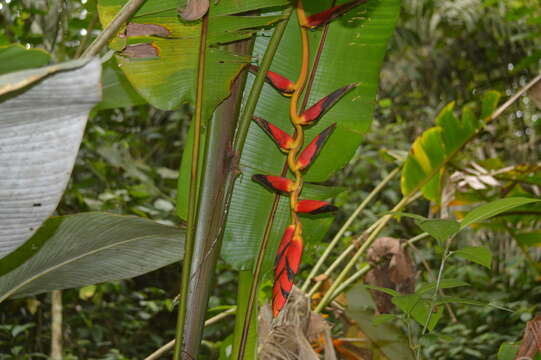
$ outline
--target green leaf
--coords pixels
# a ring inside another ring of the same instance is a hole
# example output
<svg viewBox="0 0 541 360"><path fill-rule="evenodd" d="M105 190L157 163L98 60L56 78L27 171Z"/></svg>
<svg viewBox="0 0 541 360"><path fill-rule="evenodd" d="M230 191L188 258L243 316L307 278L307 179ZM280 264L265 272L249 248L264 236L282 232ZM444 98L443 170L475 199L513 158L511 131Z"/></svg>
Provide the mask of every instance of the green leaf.
<svg viewBox="0 0 541 360"><path fill-rule="evenodd" d="M468 213L462 220L460 224L461 228L464 228L469 225L486 220L491 217L495 216L510 210L516 207L527 204L541 201L541 199L528 198L520 197L513 197L509 198L505 198L496 200L478 207Z"/></svg>
<svg viewBox="0 0 541 360"><path fill-rule="evenodd" d="M0 302L9 297L21 297L61 289L77 287L134 277L154 270L182 259L184 230L163 225L141 218L101 213L84 213L75 215L49 218L29 241L29 246L24 246L0 261L0 269L12 268L12 270L0 278Z"/></svg>
<svg viewBox="0 0 541 360"><path fill-rule="evenodd" d="M100 110L133 106L147 103L134 89L118 66L115 59L113 58L104 63L103 62L102 80L103 100L97 105L97 109Z"/></svg>
<svg viewBox="0 0 541 360"><path fill-rule="evenodd" d="M369 289L379 291L387 294L394 297L395 296L399 296L400 294L399 292L393 289L371 285L370 285L365 284L361 285Z"/></svg>
<svg viewBox="0 0 541 360"><path fill-rule="evenodd" d="M25 242L55 210L67 185L80 145L90 109L99 101L101 96L100 81L101 64L98 59L91 60L83 59L41 68L15 72L0 76L0 115L0 181L1 185L0 206L3 214L0 218L0 259Z"/></svg>
<svg viewBox="0 0 541 360"><path fill-rule="evenodd" d="M432 307L429 301L423 299L417 294L410 294L406 295L400 295L392 297L392 301L400 310L409 315L422 326L425 326L430 316L430 319L427 327L431 332L437 324L442 315L443 307L439 307L430 315Z"/></svg>
<svg viewBox="0 0 541 360"><path fill-rule="evenodd" d="M500 347L497 356L497 360L514 360L517 353L519 349L520 345L515 343L503 343Z"/></svg>
<svg viewBox="0 0 541 360"><path fill-rule="evenodd" d="M447 240L457 234L460 230L460 224L454 220L448 219L430 219L426 220L418 221L415 223L424 231L428 233L432 236L441 244L445 243Z"/></svg>
<svg viewBox="0 0 541 360"><path fill-rule="evenodd" d="M439 288L442 289L458 287L466 286L470 286L470 284L466 282L460 280L454 279L442 279L440 282ZM423 294L436 288L436 283L435 281L423 285L419 287L417 291L414 293L419 294Z"/></svg>
<svg viewBox="0 0 541 360"><path fill-rule="evenodd" d="M461 304L479 306L486 306L489 304L488 303L471 299L467 299L458 297L448 296L440 296L435 303L436 305L449 304L447 303Z"/></svg>
<svg viewBox="0 0 541 360"><path fill-rule="evenodd" d="M463 109L461 121L454 114L454 106L453 102L444 107L435 119L436 126L427 130L419 137L413 143L403 168L401 179L401 189L403 194L407 195L420 189L423 195L428 199L439 203L441 194L441 176L448 162L452 159L456 152L464 146L482 127L486 114L491 114L495 108L500 97L499 92L489 91L483 95L480 118L475 116L471 108L467 106Z"/></svg>
<svg viewBox="0 0 541 360"><path fill-rule="evenodd" d="M369 293L362 284L352 288L347 294L348 306L346 310L347 315L356 322L363 332L369 339L385 356L388 360L413 360L414 356L408 344L408 341L403 331L398 327L393 324L388 322L390 314L375 316L375 306Z"/></svg>
<svg viewBox="0 0 541 360"><path fill-rule="evenodd" d="M524 233L515 234L514 236L515 238L519 243L520 244L524 246L541 246L541 230L536 230L538 231L535 231Z"/></svg>
<svg viewBox="0 0 541 360"><path fill-rule="evenodd" d="M374 317L372 321L375 326L390 322L396 319L397 317L397 315L391 314L379 314L375 316Z"/></svg>
<svg viewBox="0 0 541 360"><path fill-rule="evenodd" d="M51 58L50 54L41 49L27 49L23 46L19 44L13 44L6 46L0 46L0 75L11 72L40 67L47 65L50 62Z"/></svg>
<svg viewBox="0 0 541 360"><path fill-rule="evenodd" d="M481 265L490 269L492 260L492 254L490 250L486 247L481 246L479 247L465 247L461 249L454 251L453 250L453 254L471 261Z"/></svg>
<svg viewBox="0 0 541 360"><path fill-rule="evenodd" d="M337 127L312 165L305 174L305 182L324 182L336 171L346 165L357 149L371 122L379 78L379 70L400 9L400 0L381 1L377 0L365 3L330 24L322 54L309 96L308 107L336 89L354 82L360 82L359 86L348 93L315 125L305 130L305 145L325 128L336 122ZM264 268L270 269L280 239L289 221L288 200L283 197L275 214L270 214L275 195L252 181L251 176L256 173L278 175L282 172L286 158L269 137L254 122L250 127L240 162L241 175L236 182L226 225L222 255L227 262L237 268L246 269L251 268L267 223L272 218L271 235ZM271 70L295 81L300 67L300 46L297 19L292 16L271 66ZM266 83L254 114L263 118L290 133L294 130L289 119L289 100ZM317 242L324 236L333 217L306 218L304 238L306 242ZM329 8L329 2L325 0L305 1L306 11L311 14ZM311 54L313 60L322 38L322 30L309 32ZM269 39L267 35L256 40L254 58L260 58L267 46ZM311 185L307 185L301 197L310 198ZM253 79L251 74L248 80L248 89ZM312 232L312 224L317 225Z"/></svg>
<svg viewBox="0 0 541 360"><path fill-rule="evenodd" d="M163 110L177 109L182 103L190 102L194 103L196 77L200 43L201 21L193 22L181 22L177 12L177 0L150 0L145 2L131 19L126 28L122 29L110 42L110 47L117 50L116 58L120 67L134 87L149 103ZM255 0L247 2L234 0L223 0L218 4L212 0L209 12L208 42L206 50L205 77L212 80L212 86L205 87L205 107L203 118L205 122L209 119L215 107L229 95L231 83L245 65L249 62L251 58L236 55L216 46L251 37L259 28L268 26L279 20L280 16L251 16L238 14L258 9L287 4L286 0L268 2L263 0ZM127 0L98 0L98 9L102 25L106 26Z"/></svg>

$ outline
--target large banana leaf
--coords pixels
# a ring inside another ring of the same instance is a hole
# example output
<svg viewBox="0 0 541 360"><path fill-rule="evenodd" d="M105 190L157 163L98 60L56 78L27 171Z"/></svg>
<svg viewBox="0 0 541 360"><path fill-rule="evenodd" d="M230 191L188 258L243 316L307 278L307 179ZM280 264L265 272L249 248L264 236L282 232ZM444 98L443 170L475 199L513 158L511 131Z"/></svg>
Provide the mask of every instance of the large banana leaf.
<svg viewBox="0 0 541 360"><path fill-rule="evenodd" d="M110 46L117 51L116 59L135 89L151 104L161 109L169 110L178 108L181 103L194 102L196 77L200 42L201 22L181 22L177 12L178 0L148 0L137 12L128 23L111 42ZM204 91L205 103L203 119L208 120L216 106L228 96L231 84L240 71L249 61L248 57L238 56L215 45L244 39L253 35L257 28L267 26L279 20L280 16L238 16L239 13L285 4L287 0L253 0L249 1L223 0L217 5L211 3L205 66L205 76L208 81ZM102 25L106 26L127 0L99 0L98 7ZM181 1L180 8L185 5Z"/></svg>
<svg viewBox="0 0 541 360"><path fill-rule="evenodd" d="M100 75L102 66L98 60L78 60L42 68L27 70L6 74L0 77L0 259L26 241L54 211L63 193L70 176L83 134L89 111L101 99Z"/></svg>
<svg viewBox="0 0 541 360"><path fill-rule="evenodd" d="M414 141L403 168L401 176L401 184L402 194L407 195L421 187L422 194L428 199L439 203L441 194L441 176L447 164L453 157L483 126L486 120L496 108L500 97L499 93L495 91L489 91L483 96L481 110L478 117L471 106L464 107L460 121L454 114L454 103L449 104L443 108L436 118L436 126L427 130Z"/></svg>
<svg viewBox="0 0 541 360"><path fill-rule="evenodd" d="M378 85L380 66L400 8L399 0L370 0L348 14L336 20L330 25L310 92L308 106L338 88L353 82L360 82L359 86L348 94L325 115L318 123L306 131L306 144L325 127L336 122L338 126L315 162L306 174L305 180L315 182L325 181L336 171L347 163L358 147L371 122L375 96ZM272 231L264 268L269 269L280 238L289 218L287 198L281 199L276 214L271 214L272 203L275 195L252 181L251 176L256 173L280 175L286 159L272 141L255 123L250 128L240 163L241 174L234 188L225 231L222 255L231 264L238 268L249 269L252 265L268 221L272 221ZM288 25L286 32L272 63L271 70L296 80L300 66L300 43L297 19L293 16ZM289 99L280 95L271 87L266 85L258 103L256 115L272 122L288 132L292 132L288 114ZM308 219L304 219L304 236L307 242L322 239L332 219L327 217ZM306 184L302 197L318 199L332 198L337 194L335 189ZM307 13L315 13L331 6L331 0L304 1ZM322 29L309 33L313 60L322 39ZM254 58L258 59L267 47L268 37L259 37L255 45Z"/></svg>
<svg viewBox="0 0 541 360"><path fill-rule="evenodd" d="M142 218L101 213L84 213L75 215L49 218L28 242L2 260L0 266L0 302L9 297L21 297L44 292L134 277L182 259L184 230L164 225Z"/></svg>

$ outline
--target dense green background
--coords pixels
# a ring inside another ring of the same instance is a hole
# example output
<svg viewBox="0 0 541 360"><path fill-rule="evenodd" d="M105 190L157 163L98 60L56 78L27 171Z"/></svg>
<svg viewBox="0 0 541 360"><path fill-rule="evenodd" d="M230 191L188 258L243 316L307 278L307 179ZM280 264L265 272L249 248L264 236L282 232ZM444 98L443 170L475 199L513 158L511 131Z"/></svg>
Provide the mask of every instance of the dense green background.
<svg viewBox="0 0 541 360"><path fill-rule="evenodd" d="M349 189L336 201L341 208L335 224L341 224L367 194L394 166L385 154L386 150L407 151L414 138L433 125L433 118L443 106L454 99L458 108L476 99L484 90L495 89L509 96L536 75L539 69L541 12L537 1L447 0L403 0L401 19L393 37L382 72L378 101L372 127L351 164L327 183ZM146 105L117 109L102 105L91 116L70 186L58 211L59 215L99 209L142 216L166 223L179 223L174 214L177 170L191 115L191 107L185 106L179 111L161 111ZM140 359L173 337L174 321L171 311L178 286L179 264L131 280L63 291L66 359ZM460 239L465 243L483 243L492 246L496 259L492 272L473 264L454 261L448 268L447 276L467 281L473 286L456 291L453 295L496 301L515 311L508 312L489 307L454 306L458 322L453 324L446 315L436 329L439 337L427 338L424 349L426 357L432 359L493 359L501 342L517 340L525 324L539 308L541 293L539 282L508 234L496 227L472 232ZM98 26L94 1L39 1L0 1L0 46L16 42L28 47L45 48L56 62L74 57L88 28L93 37ZM539 112L528 98L524 97L468 147L466 157L480 161L496 158L507 164L540 161L541 127ZM0 359L34 359L48 356L50 336L50 295L8 301L0 304ZM358 234L400 198L400 186L397 178L353 225L349 235ZM235 303L236 274L221 263L210 307ZM232 321L225 321L206 329L206 354L215 353L220 343L232 330ZM387 227L384 233L409 239L420 231L408 220ZM424 258L434 269L439 261L431 244L423 242L413 254L417 264ZM305 270L316 260L323 245L310 244L304 256ZM409 210L428 215L429 202L419 201ZM492 196L500 189L487 189L483 195ZM427 278L426 271L420 271L420 278ZM540 252L531 251L538 261Z"/></svg>

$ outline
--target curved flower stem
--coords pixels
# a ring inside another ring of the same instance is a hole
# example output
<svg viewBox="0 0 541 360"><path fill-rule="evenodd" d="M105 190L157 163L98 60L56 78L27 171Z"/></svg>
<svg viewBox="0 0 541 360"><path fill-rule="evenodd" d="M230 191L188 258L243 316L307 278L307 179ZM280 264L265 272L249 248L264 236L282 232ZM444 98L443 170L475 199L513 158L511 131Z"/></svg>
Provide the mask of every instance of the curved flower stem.
<svg viewBox="0 0 541 360"><path fill-rule="evenodd" d="M195 134L192 149L190 188L189 191L189 205L187 235L184 252L184 257L182 265L182 277L179 308L177 321L175 349L173 359L180 360L181 356L181 349L184 339L184 330L186 318L187 306L186 300L188 295L191 270L195 241L198 212L198 181L202 119L205 62L206 56L206 43L208 27L208 13L203 18L201 29L201 36L199 54L194 123Z"/></svg>

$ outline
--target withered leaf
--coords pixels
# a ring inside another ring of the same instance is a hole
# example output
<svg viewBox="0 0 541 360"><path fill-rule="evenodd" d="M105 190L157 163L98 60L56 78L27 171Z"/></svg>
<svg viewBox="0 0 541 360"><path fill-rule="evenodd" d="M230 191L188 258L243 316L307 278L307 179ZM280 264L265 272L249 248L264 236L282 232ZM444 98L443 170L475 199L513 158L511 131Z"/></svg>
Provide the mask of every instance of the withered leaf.
<svg viewBox="0 0 541 360"><path fill-rule="evenodd" d="M383 237L377 239L368 251L368 260L372 266L372 270L367 273L365 280L367 284L393 289L404 294L413 293L415 284L415 274L413 264L409 255L402 246L399 239L388 237ZM389 313L394 308L389 295L379 291L372 291L373 296L377 309L379 313Z"/></svg>
<svg viewBox="0 0 541 360"><path fill-rule="evenodd" d="M185 9L183 10L181 15L184 20L189 21L194 21L202 18L206 14L208 10L210 5L209 0L189 0Z"/></svg>
<svg viewBox="0 0 541 360"><path fill-rule="evenodd" d="M522 342L518 352L516 355L515 359L533 358L537 353L541 354L541 314L537 314L534 319L531 320L527 323Z"/></svg>

